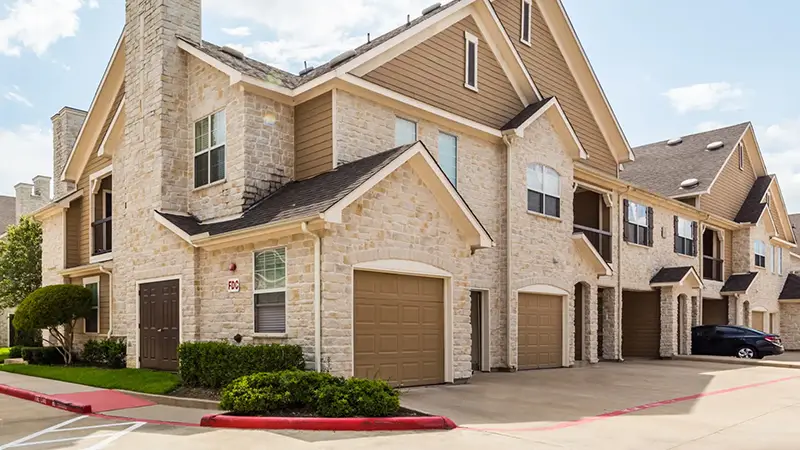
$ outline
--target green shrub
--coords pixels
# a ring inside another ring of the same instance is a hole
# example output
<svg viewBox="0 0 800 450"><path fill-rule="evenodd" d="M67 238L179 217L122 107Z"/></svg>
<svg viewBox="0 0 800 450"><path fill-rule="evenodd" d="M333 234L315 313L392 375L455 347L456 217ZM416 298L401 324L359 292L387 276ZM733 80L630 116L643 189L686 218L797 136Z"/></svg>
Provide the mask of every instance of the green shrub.
<svg viewBox="0 0 800 450"><path fill-rule="evenodd" d="M15 344L15 346L26 347L42 347L42 334L40 329L28 330L22 330L16 329L13 341Z"/></svg>
<svg viewBox="0 0 800 450"><path fill-rule="evenodd" d="M350 378L340 385L332 384L323 386L316 392L315 413L320 416L327 417L383 417L395 415L400 408L399 393L382 380L373 380Z"/></svg>
<svg viewBox="0 0 800 450"><path fill-rule="evenodd" d="M9 354L9 358L22 358L22 346L15 346L10 348Z"/></svg>
<svg viewBox="0 0 800 450"><path fill-rule="evenodd" d="M38 365L50 365L63 364L64 360L60 349L55 347L22 347L21 352L23 359L31 364Z"/></svg>
<svg viewBox="0 0 800 450"><path fill-rule="evenodd" d="M92 366L105 367L116 369L125 367L126 363L126 346L124 340L118 339L107 339L98 341L90 340L85 343L81 355L81 359Z"/></svg>
<svg viewBox="0 0 800 450"><path fill-rule="evenodd" d="M275 372L287 370L303 370L305 365L302 348L296 345L283 345L279 344L238 346L222 342L190 342L181 344L178 349L179 371L183 382L187 385L216 389L224 387L240 377L264 372Z"/></svg>
<svg viewBox="0 0 800 450"><path fill-rule="evenodd" d="M327 417L381 417L395 415L399 408L399 394L386 383L378 380L350 379L346 380L325 373L294 371L285 371L249 375L236 380L222 390L220 408L239 414L264 414L287 409L312 409L316 415Z"/></svg>

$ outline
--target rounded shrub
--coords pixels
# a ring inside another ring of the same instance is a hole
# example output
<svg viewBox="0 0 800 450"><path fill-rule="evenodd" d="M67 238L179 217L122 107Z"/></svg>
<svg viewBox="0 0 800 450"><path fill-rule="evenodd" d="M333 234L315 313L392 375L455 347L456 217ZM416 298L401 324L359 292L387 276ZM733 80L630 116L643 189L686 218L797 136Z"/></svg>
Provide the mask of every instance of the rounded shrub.
<svg viewBox="0 0 800 450"><path fill-rule="evenodd" d="M81 360L90 365L101 367L106 367L115 369L124 368L126 364L126 345L124 340L113 338L115 339L95 340L90 340L85 343L81 355Z"/></svg>
<svg viewBox="0 0 800 450"><path fill-rule="evenodd" d="M317 398L315 404L315 413L320 416L327 417L383 417L396 415L400 407L399 393L384 381L351 378L338 385L332 384L321 387L317 392Z"/></svg>

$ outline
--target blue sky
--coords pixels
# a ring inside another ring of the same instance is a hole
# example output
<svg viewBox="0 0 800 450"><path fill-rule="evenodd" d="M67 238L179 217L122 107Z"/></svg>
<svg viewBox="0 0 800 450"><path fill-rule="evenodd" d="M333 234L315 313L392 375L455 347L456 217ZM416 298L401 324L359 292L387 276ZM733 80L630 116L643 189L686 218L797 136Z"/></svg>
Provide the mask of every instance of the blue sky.
<svg viewBox="0 0 800 450"><path fill-rule="evenodd" d="M632 146L742 121L753 121L769 170L778 174L790 211L800 211L800 109L793 88L800 75L798 52L793 43L800 42L800 27L796 26L800 2L780 0L767 3L741 0L678 0L670 2L651 0L563 0L603 87ZM13 194L14 184L51 171L52 143L49 118L64 105L87 109L124 22L124 0L0 0L0 151L6 164L0 165L0 194ZM405 21L406 14L417 15L431 0L204 0L203 37L218 44L233 45L254 57L296 72L307 61L314 65L365 41L367 32L377 34Z"/></svg>

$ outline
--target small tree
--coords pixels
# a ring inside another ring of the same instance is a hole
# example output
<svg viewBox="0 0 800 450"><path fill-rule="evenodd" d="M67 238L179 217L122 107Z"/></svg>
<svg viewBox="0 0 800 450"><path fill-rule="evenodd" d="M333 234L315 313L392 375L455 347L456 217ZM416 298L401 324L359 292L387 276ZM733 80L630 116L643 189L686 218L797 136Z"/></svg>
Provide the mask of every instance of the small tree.
<svg viewBox="0 0 800 450"><path fill-rule="evenodd" d="M41 286L42 270L42 230L41 225L30 217L23 217L18 225L8 226L6 238L0 242L0 309L8 308L17 306L30 294ZM0 230L1 234L7 230Z"/></svg>
<svg viewBox="0 0 800 450"><path fill-rule="evenodd" d="M52 285L38 289L24 299L15 312L13 323L15 328L24 330L47 329L50 335L43 340L56 348L64 359L65 364L69 365L72 361L73 335L73 330L78 319L88 316L92 310L92 292L83 286L73 285Z"/></svg>

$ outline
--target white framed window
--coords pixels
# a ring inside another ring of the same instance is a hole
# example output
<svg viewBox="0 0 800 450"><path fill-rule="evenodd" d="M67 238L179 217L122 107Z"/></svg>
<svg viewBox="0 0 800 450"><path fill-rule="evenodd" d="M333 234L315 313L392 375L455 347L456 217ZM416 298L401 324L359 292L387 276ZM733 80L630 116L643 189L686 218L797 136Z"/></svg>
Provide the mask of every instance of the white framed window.
<svg viewBox="0 0 800 450"><path fill-rule="evenodd" d="M521 26L520 41L525 44L530 46L531 44L532 13L532 4L531 0L522 0L521 9Z"/></svg>
<svg viewBox="0 0 800 450"><path fill-rule="evenodd" d="M547 166L539 164L530 164L527 169L527 207L528 211L539 213L554 217L560 217L560 175L553 169Z"/></svg>
<svg viewBox="0 0 800 450"><path fill-rule="evenodd" d="M783 257L783 249L780 247L775 247L776 256L776 260L777 264L776 265L778 274L781 275L783 274L783 263L782 265Z"/></svg>
<svg viewBox="0 0 800 450"><path fill-rule="evenodd" d="M281 334L286 333L286 248L274 248L254 252L253 260L254 274L253 278L254 292L254 331L258 333Z"/></svg>
<svg viewBox="0 0 800 450"><path fill-rule="evenodd" d="M195 122L194 129L195 154L194 159L194 171L195 189L225 179L225 171L226 156L225 152L226 136L226 124L225 111L223 110L205 117Z"/></svg>
<svg viewBox="0 0 800 450"><path fill-rule="evenodd" d="M626 241L641 245L649 245L650 216L648 207L631 201L627 201L625 229Z"/></svg>
<svg viewBox="0 0 800 450"><path fill-rule="evenodd" d="M397 147L413 143L417 141L417 123L413 121L398 117L396 117L395 132L395 144Z"/></svg>
<svg viewBox="0 0 800 450"><path fill-rule="evenodd" d="M766 246L764 242L760 240L756 240L754 243L755 264L757 267L766 268Z"/></svg>
<svg viewBox="0 0 800 450"><path fill-rule="evenodd" d="M457 187L457 170L458 148L458 139L456 136L441 132L439 134L438 145L439 163L444 172L454 187Z"/></svg>
<svg viewBox="0 0 800 450"><path fill-rule="evenodd" d="M465 30L465 87L478 92L478 38Z"/></svg>
<svg viewBox="0 0 800 450"><path fill-rule="evenodd" d="M743 143L740 142L737 147L738 157L739 169L742 170L744 169L744 147Z"/></svg>
<svg viewBox="0 0 800 450"><path fill-rule="evenodd" d="M92 292L92 306L91 313L84 320L84 333L89 334L95 334L99 333L100 313L99 296L100 278L98 277L83 278L83 285Z"/></svg>
<svg viewBox="0 0 800 450"><path fill-rule="evenodd" d="M677 223L675 241L675 251L680 254L691 256L694 256L694 230L695 222L683 218L677 217Z"/></svg>

